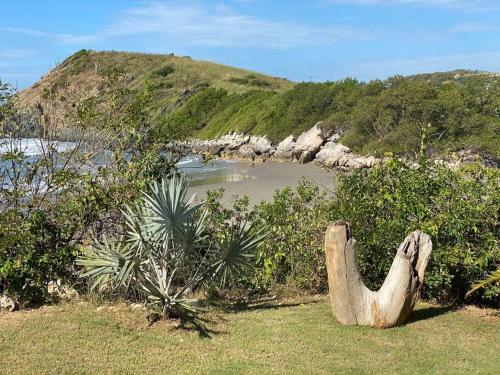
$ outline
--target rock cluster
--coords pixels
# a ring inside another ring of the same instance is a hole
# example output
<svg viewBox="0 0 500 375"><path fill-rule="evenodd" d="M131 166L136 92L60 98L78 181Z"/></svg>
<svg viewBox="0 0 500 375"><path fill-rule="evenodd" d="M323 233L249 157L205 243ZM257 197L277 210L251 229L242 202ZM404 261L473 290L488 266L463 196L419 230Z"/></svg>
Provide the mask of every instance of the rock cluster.
<svg viewBox="0 0 500 375"><path fill-rule="evenodd" d="M213 140L193 140L180 145L193 153L218 156L225 158L264 161L269 158L276 160L306 163L313 161L319 166L327 168L341 168L346 169L369 168L381 161L373 156L368 157L356 155L347 147L337 142L340 137L338 134L329 135L325 133L321 127L320 121L309 130L301 134L296 139L292 134L276 145L273 145L266 136L249 136L234 132Z"/></svg>
<svg viewBox="0 0 500 375"><path fill-rule="evenodd" d="M335 168L335 167L347 169L369 168L379 162L380 160L372 156L360 156L353 153L348 147L336 142L328 141L321 149L316 156L315 161L314 159L315 164L328 168Z"/></svg>

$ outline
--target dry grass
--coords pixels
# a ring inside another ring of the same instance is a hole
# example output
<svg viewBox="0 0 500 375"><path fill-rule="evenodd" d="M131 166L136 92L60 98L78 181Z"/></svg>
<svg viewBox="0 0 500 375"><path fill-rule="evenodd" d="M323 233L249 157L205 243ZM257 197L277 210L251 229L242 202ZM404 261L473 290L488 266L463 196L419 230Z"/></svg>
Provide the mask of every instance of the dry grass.
<svg viewBox="0 0 500 375"><path fill-rule="evenodd" d="M199 61L186 57L168 55L120 52L99 52L77 53L42 77L36 84L20 93L20 104L23 108L32 106L42 99L44 90L49 89L55 90L58 97L64 97L69 102L85 98L91 95L98 95L104 83L104 76L113 69L121 69L128 74L129 80L126 85L134 93L143 90L146 82L152 83L155 88L155 100L152 110L156 115L162 110L175 102L183 91L204 84L208 84L212 87L225 89L230 93L243 93L254 89L265 90L283 91L293 87L294 83L287 80L273 77L245 70L205 61ZM263 87L234 83L231 79L239 79L251 76L267 84ZM164 77L155 75L155 71L167 65L174 68L174 72Z"/></svg>
<svg viewBox="0 0 500 375"><path fill-rule="evenodd" d="M122 304L98 306L87 302L77 302L30 311L0 314L0 369L9 373L76 373L80 374L101 373L235 374L310 374L354 373L413 374L431 373L454 374L500 374L499 344L500 340L500 318L491 310L469 309L454 311L441 307L422 303L418 305L410 323L403 327L385 330L377 330L365 327L348 327L339 325L332 317L325 298L279 303L264 303L236 308L211 310L208 314L207 335L200 335L199 331L180 328L177 322L166 321L147 327L144 311Z"/></svg>

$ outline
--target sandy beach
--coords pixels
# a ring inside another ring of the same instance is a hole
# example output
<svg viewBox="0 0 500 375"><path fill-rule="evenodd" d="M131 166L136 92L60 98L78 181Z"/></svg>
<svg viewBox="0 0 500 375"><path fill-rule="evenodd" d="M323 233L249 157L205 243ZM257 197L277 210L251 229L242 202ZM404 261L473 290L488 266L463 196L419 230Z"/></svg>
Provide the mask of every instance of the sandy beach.
<svg viewBox="0 0 500 375"><path fill-rule="evenodd" d="M226 164L224 168L206 177L192 180L189 192L197 194L198 200L204 197L207 190L213 190L221 188L225 190L222 202L226 205L230 204L235 195L243 196L248 195L252 206L264 200L270 200L276 190L289 186L296 186L301 178L304 177L320 186L330 189L334 188L334 183L335 173L324 170L311 164L303 164L287 162L275 162L271 161L255 163L238 161L230 164Z"/></svg>

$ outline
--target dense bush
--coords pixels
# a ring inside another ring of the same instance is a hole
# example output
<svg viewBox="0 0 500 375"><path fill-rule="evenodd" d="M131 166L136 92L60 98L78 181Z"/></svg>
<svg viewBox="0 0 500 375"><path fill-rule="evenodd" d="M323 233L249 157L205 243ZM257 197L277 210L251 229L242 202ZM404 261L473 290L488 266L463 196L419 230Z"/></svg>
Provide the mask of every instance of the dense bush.
<svg viewBox="0 0 500 375"><path fill-rule="evenodd" d="M500 234L499 230L500 190L500 174L498 170L474 165L454 171L445 166L424 162L418 165L393 159L370 170L360 170L340 176L333 198L324 195L318 188L303 181L296 190L286 189L276 193L272 201L258 206L253 214L256 221L269 225L270 235L259 248L256 272L253 282L263 290L274 284L285 284L310 292L326 291L327 283L324 255L324 234L328 222L340 219L350 221L356 241L361 271L368 286L375 289L379 287L385 278L398 246L411 231L418 229L425 231L432 237L433 251L427 272L422 296L448 302L465 300L465 294L478 279L482 279L496 269L500 263ZM498 305L500 285L493 283L471 295L469 302Z"/></svg>
<svg viewBox="0 0 500 375"><path fill-rule="evenodd" d="M154 75L160 76L161 77L165 77L175 72L175 68L171 65L165 65L160 68L154 71Z"/></svg>
<svg viewBox="0 0 500 375"><path fill-rule="evenodd" d="M96 224L102 209L95 201L101 199L88 190L87 194L69 194L65 193L64 202L45 204L34 210L28 208L3 210L0 216L0 293L6 293L11 297L23 304L33 304L43 303L49 297L47 287L50 281L59 280L66 284L70 284L76 281L76 274L74 264L74 260L78 252L78 243L86 237L91 223Z"/></svg>
<svg viewBox="0 0 500 375"><path fill-rule="evenodd" d="M229 79L228 81L232 83L234 83L242 85L247 85L259 87L270 87L271 85L270 83L262 79L260 79L256 76L251 74L243 78L234 77Z"/></svg>
<svg viewBox="0 0 500 375"><path fill-rule="evenodd" d="M326 292L326 266L324 252L324 235L328 222L327 217L331 199L316 186L305 180L301 180L297 188L293 190L289 188L276 192L272 201L263 203L255 208L254 219L260 225L266 225L269 229L269 234L257 251L257 267L253 282L259 289L265 289L274 284L284 284L303 291L312 292Z"/></svg>
<svg viewBox="0 0 500 375"><path fill-rule="evenodd" d="M211 119L215 114L223 108L228 98L227 92L221 89L205 88L192 95L178 110L171 113L160 120L156 132L156 138L160 140L174 136L178 138L187 138L204 127Z"/></svg>
<svg viewBox="0 0 500 375"><path fill-rule="evenodd" d="M476 280L482 278L496 268L500 262L499 214L500 206L500 173L495 169L473 166L454 171L445 166L424 162L418 165L394 159L370 170L358 171L341 177L330 219L344 219L351 222L354 236L357 240L360 266L368 286L378 288L385 278L398 245L408 233L419 228L432 237L433 251L426 275L423 296L443 300L463 300L467 291ZM491 285L476 295L476 302L498 303L499 285Z"/></svg>

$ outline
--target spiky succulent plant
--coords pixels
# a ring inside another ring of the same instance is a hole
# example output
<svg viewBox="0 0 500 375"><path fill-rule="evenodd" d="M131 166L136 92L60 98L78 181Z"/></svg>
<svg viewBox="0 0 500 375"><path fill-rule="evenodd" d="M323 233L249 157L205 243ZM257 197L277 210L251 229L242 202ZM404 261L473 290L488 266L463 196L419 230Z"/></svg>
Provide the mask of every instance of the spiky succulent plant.
<svg viewBox="0 0 500 375"><path fill-rule="evenodd" d="M240 221L230 224L226 233L215 235L209 231L207 224L207 213L202 204L194 204L194 196L187 198L187 180L180 175L151 184L148 192L144 194L141 201L134 207L127 206L123 211L126 227L122 238L117 241L111 241L105 238L101 241L97 241L78 258L77 263L85 268L81 276L91 278L91 288L102 289L108 287L132 287L145 295L150 303L159 305L164 315L191 317L196 313L192 300L184 298L185 290L198 288L209 283L217 283L223 287L244 271L250 263L254 250L265 236L262 230L258 231Z"/></svg>

